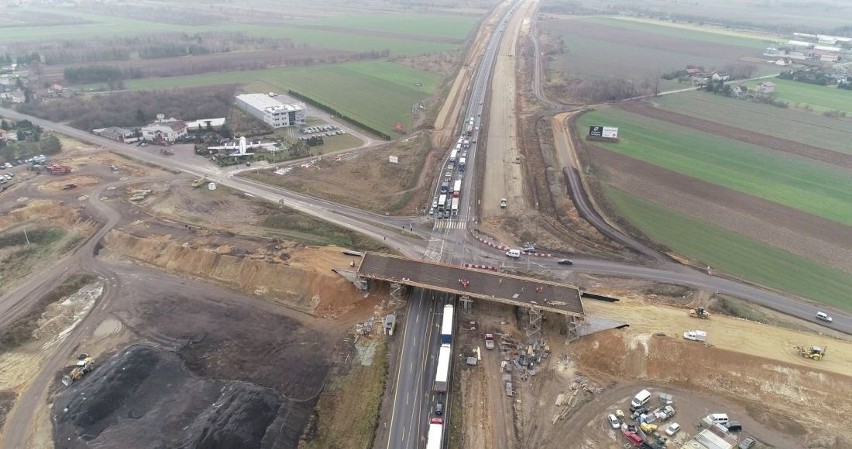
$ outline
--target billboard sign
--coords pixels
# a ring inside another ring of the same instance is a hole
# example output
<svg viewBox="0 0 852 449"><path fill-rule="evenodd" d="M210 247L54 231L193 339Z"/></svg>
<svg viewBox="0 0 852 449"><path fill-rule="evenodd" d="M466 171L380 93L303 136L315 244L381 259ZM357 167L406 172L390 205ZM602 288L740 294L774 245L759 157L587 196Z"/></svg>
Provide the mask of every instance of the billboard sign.
<svg viewBox="0 0 852 449"><path fill-rule="evenodd" d="M595 125L589 127L589 137L601 138L614 139L618 139L618 128L614 127L610 127Z"/></svg>
<svg viewBox="0 0 852 449"><path fill-rule="evenodd" d="M602 132L602 137L604 138L617 139L618 137L618 128L616 127L603 127Z"/></svg>
<svg viewBox="0 0 852 449"><path fill-rule="evenodd" d="M592 137L602 137L603 130L603 126L590 126L589 129L589 136Z"/></svg>

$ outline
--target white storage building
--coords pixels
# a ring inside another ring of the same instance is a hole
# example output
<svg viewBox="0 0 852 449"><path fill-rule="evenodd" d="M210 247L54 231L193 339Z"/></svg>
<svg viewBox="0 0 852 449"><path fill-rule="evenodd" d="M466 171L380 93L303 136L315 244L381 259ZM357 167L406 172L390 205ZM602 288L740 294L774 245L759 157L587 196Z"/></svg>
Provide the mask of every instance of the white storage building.
<svg viewBox="0 0 852 449"><path fill-rule="evenodd" d="M261 120L268 125L274 128L286 127L304 124L306 119L306 106L302 103L295 103L289 104L279 101L276 97L265 94L243 94L236 97L236 105L253 116Z"/></svg>

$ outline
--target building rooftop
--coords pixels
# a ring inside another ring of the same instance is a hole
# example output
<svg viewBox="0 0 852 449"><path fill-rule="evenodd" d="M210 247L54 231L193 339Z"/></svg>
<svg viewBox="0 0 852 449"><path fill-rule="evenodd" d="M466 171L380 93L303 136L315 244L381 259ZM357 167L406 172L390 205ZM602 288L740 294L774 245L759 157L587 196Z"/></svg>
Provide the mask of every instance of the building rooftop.
<svg viewBox="0 0 852 449"><path fill-rule="evenodd" d="M263 110L270 112L277 111L288 111L304 110L305 106L302 104L287 104L280 101L276 98L265 94L244 94L236 96L237 98L256 109Z"/></svg>

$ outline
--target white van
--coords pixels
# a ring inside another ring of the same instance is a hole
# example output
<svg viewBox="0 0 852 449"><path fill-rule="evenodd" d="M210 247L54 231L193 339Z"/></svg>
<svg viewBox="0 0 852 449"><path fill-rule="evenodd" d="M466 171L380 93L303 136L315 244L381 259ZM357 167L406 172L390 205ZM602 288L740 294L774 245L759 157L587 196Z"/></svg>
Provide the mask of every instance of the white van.
<svg viewBox="0 0 852 449"><path fill-rule="evenodd" d="M714 424L720 424L724 426L728 423L729 419L727 415L722 413L715 413L707 416L707 419L711 421Z"/></svg>
<svg viewBox="0 0 852 449"><path fill-rule="evenodd" d="M649 401L651 397L651 393L647 390L643 390L636 394L631 402L631 408L638 408L644 405Z"/></svg>
<svg viewBox="0 0 852 449"><path fill-rule="evenodd" d="M511 249L505 253L509 257L516 258L520 258L521 254L521 251L517 249Z"/></svg>

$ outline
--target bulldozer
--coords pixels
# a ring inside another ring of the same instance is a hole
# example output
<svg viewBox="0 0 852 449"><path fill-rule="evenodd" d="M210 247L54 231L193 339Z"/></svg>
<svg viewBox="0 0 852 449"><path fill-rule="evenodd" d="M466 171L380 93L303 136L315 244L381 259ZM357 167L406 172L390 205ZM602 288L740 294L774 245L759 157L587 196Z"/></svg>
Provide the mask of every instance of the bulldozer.
<svg viewBox="0 0 852 449"><path fill-rule="evenodd" d="M703 307L698 307L694 309L690 309L689 314L690 317L705 319L709 319L710 317L710 313L706 311Z"/></svg>
<svg viewBox="0 0 852 449"><path fill-rule="evenodd" d="M803 357L818 361L822 359L825 355L827 347L812 346L810 347L803 347L797 346L796 348L802 357Z"/></svg>
<svg viewBox="0 0 852 449"><path fill-rule="evenodd" d="M94 359L90 357L86 353L85 357L79 358L74 368L66 375L62 379L62 383L66 386L70 386L74 382L80 379L94 368Z"/></svg>

